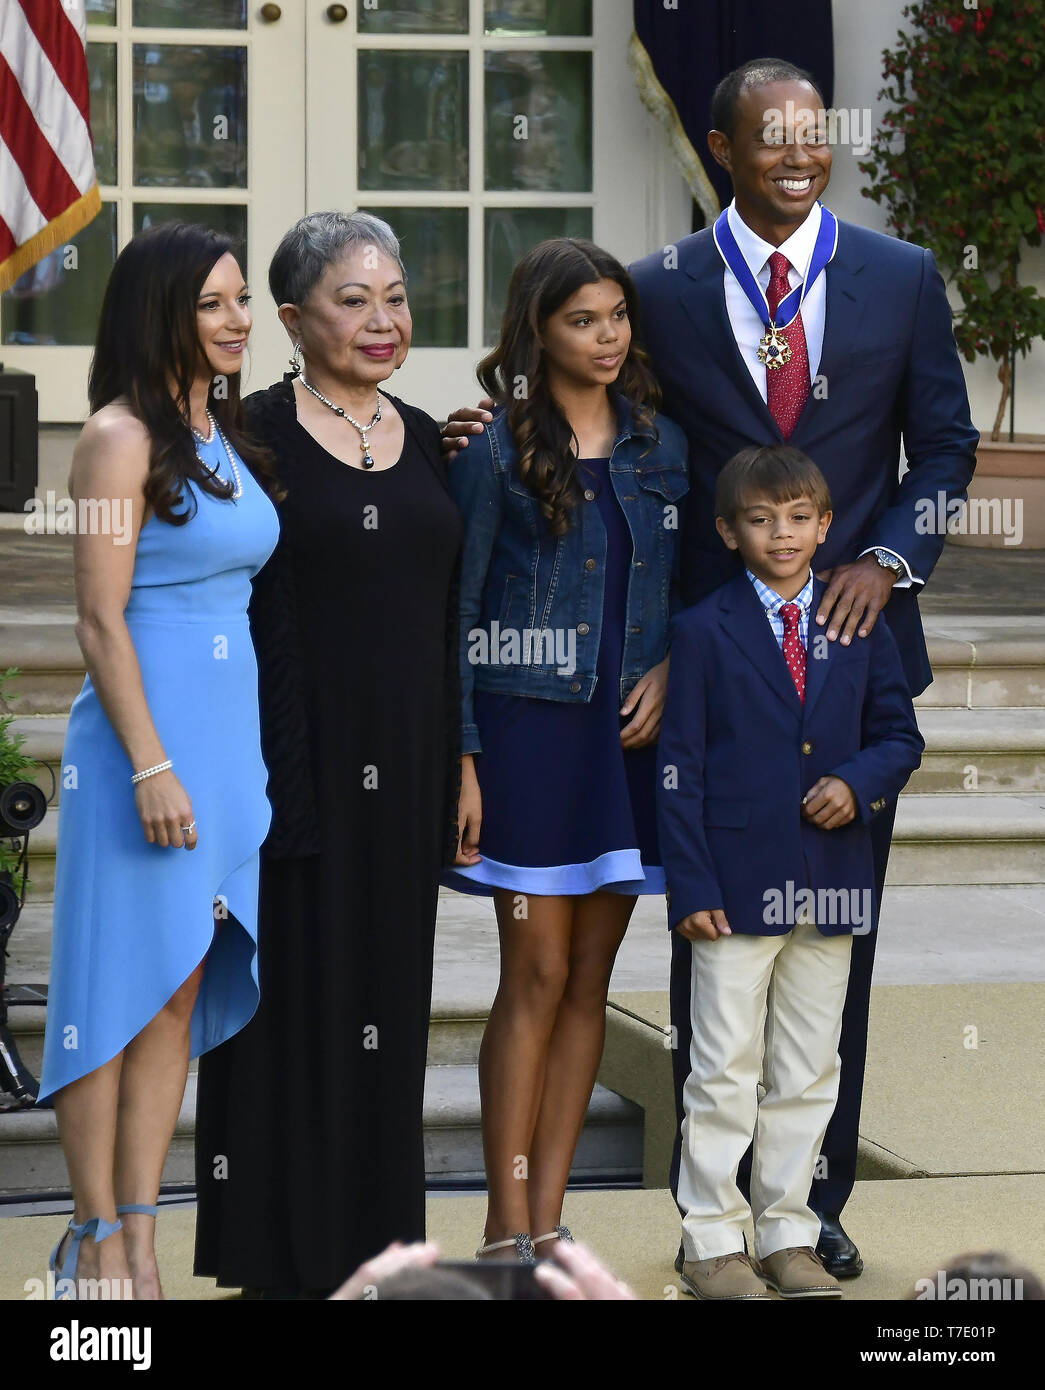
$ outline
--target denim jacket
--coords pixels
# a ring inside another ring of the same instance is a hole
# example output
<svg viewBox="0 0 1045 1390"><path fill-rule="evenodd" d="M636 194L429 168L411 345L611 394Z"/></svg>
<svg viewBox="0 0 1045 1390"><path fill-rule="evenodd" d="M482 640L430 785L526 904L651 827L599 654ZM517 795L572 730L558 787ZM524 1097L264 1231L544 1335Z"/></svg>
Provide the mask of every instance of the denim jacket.
<svg viewBox="0 0 1045 1390"><path fill-rule="evenodd" d="M466 524L460 589L462 714L462 754L482 751L472 703L475 689L582 704L590 700L595 687L603 608L606 532L597 507L578 503L566 534L553 538L532 494L518 474L516 448L502 407L480 436L472 436L451 467L448 483ZM609 475L632 536L633 556L628 586L620 694L622 704L640 678L667 655L669 619L681 604L677 596L678 556L682 504L689 487L685 433L662 414L655 417L656 433L635 423L628 400L615 393L619 429L610 454Z"/></svg>

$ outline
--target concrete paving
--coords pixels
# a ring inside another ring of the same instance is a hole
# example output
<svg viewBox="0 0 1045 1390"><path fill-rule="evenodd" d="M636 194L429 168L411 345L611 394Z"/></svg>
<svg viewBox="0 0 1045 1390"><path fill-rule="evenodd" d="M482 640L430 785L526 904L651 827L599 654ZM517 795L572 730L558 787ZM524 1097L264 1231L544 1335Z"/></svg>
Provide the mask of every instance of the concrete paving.
<svg viewBox="0 0 1045 1390"><path fill-rule="evenodd" d="M876 983L883 985L1045 980L1045 887L961 887L925 886L886 890L876 960ZM445 891L441 894L436 943L436 999L494 995L497 977L497 936L491 901ZM613 992L666 989L671 949L662 898L640 898L616 961L611 986Z"/></svg>
<svg viewBox="0 0 1045 1390"><path fill-rule="evenodd" d="M909 1298L918 1279L931 1278L955 1255L973 1250L1000 1250L1040 1274L1045 1268L1045 1228L1035 1216L1045 1208L1045 1175L858 1183L847 1211L847 1225L866 1256L865 1274L844 1284L844 1298L858 1302ZM575 1193L567 1196L564 1220L643 1300L695 1304L680 1288L672 1265L680 1237L678 1213L667 1189ZM46 1274L46 1257L66 1226L66 1215L4 1218L0 1207L0 1238L5 1252L0 1267L0 1299L22 1300ZM163 1211L157 1225L157 1245L166 1296L190 1301L237 1298L238 1291L216 1289L211 1281L194 1278L191 1273L195 1215L191 1206ZM427 1215L429 1235L447 1259L470 1259L478 1242L484 1218L484 1198L471 1195L429 1197Z"/></svg>

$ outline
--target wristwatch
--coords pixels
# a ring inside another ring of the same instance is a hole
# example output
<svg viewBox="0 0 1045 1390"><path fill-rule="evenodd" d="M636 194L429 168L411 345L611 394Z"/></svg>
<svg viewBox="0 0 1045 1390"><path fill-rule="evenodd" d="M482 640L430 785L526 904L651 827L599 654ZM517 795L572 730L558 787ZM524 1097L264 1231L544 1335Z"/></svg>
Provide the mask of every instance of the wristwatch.
<svg viewBox="0 0 1045 1390"><path fill-rule="evenodd" d="M903 563L891 552L879 547L873 550L874 557L880 566L893 572L898 578L902 576L904 569Z"/></svg>

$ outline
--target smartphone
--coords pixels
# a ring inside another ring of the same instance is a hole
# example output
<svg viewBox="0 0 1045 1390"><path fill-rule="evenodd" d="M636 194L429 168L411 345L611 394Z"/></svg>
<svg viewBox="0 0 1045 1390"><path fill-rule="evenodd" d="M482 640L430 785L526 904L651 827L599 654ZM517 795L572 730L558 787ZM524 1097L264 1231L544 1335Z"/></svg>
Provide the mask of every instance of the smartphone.
<svg viewBox="0 0 1045 1390"><path fill-rule="evenodd" d="M511 1262L486 1259L477 1261L439 1260L435 1267L449 1269L481 1285L495 1301L554 1301L551 1296L534 1277L535 1266Z"/></svg>

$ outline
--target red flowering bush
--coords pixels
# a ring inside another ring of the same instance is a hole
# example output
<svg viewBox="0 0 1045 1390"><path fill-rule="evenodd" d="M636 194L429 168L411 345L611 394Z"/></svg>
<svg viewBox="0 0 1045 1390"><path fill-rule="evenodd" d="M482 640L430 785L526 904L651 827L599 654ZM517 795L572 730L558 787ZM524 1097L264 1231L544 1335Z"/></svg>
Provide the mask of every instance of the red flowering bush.
<svg viewBox="0 0 1045 1390"><path fill-rule="evenodd" d="M888 206L890 225L900 237L931 247L945 277L955 285L963 304L954 321L959 350L971 362L978 354L996 359L1002 390L992 438L997 439L1012 386L1011 363L1015 352L1025 356L1035 339L1045 336L1045 298L1032 286L1018 282L1023 247L1039 245L1045 228L1045 0L996 0L967 8L965 0L918 0L903 9L907 28L899 33L897 46L882 55L886 84L879 95L890 103L866 159L859 165L870 181L862 194Z"/></svg>

